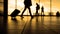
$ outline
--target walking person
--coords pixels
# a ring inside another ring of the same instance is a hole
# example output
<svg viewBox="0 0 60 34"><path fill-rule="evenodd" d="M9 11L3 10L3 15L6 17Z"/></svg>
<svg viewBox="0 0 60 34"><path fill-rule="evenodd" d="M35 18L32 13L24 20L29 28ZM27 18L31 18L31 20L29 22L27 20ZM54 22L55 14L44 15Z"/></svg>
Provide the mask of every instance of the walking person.
<svg viewBox="0 0 60 34"><path fill-rule="evenodd" d="M28 7L29 12L31 17L33 18L33 15L32 17L30 6L32 6L31 0L24 0L24 3L25 7L21 15L22 18L23 16L23 14Z"/></svg>

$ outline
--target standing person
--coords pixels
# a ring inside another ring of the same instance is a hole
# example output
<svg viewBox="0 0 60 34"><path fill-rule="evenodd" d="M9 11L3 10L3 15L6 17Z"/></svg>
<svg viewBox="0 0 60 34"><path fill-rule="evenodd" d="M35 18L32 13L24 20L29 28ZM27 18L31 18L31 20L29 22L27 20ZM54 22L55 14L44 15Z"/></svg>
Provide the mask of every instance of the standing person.
<svg viewBox="0 0 60 34"><path fill-rule="evenodd" d="M36 2L37 7L36 5L36 15L38 15L38 11L40 8L39 4L37 3Z"/></svg>
<svg viewBox="0 0 60 34"><path fill-rule="evenodd" d="M60 14L58 10L56 13L56 16L60 16Z"/></svg>
<svg viewBox="0 0 60 34"><path fill-rule="evenodd" d="M32 17L30 6L32 6L31 0L24 0L24 3L25 7L21 15L22 18L23 16L23 14L28 7L29 12L31 17L33 18L33 15Z"/></svg>
<svg viewBox="0 0 60 34"><path fill-rule="evenodd" d="M44 7L42 5L41 12L41 16L42 14L42 12L44 16Z"/></svg>

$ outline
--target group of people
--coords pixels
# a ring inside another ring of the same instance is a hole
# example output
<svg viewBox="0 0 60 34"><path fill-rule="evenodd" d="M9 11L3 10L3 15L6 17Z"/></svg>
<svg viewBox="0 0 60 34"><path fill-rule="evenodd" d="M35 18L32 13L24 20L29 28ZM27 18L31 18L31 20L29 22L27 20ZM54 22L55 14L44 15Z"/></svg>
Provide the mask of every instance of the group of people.
<svg viewBox="0 0 60 34"><path fill-rule="evenodd" d="M27 8L28 8L31 18L33 18L33 15L32 17L30 6L32 6L32 4L31 0L25 0L24 3L25 7L21 15L22 18L23 16L23 14ZM38 14L38 9L39 11L40 7L38 3L36 3L37 7L36 5L36 14ZM42 9L42 11L41 15L43 13L44 15L44 7L42 5L41 11Z"/></svg>
<svg viewBox="0 0 60 34"><path fill-rule="evenodd" d="M36 15L39 15L38 11L40 8L39 4L37 3L36 2L37 7L36 5ZM41 15L44 15L44 7L42 5L41 10Z"/></svg>
<svg viewBox="0 0 60 34"><path fill-rule="evenodd" d="M28 8L31 18L33 18L33 16L31 12L30 6L32 6L32 3L31 0L26 0L24 1L24 5L25 5L24 9L20 17L24 18L23 15L26 9ZM38 16L39 15L38 10L40 9L40 7L38 3L36 3L36 12L35 15L37 15ZM20 12L19 10L16 9L15 11L15 13L12 13L12 15L10 16L15 17L15 15ZM44 16L44 7L43 6L41 7L41 15L43 15ZM60 16L60 14L59 11L57 11L56 16ZM51 13L49 13L51 15ZM16 13L16 14L15 13Z"/></svg>

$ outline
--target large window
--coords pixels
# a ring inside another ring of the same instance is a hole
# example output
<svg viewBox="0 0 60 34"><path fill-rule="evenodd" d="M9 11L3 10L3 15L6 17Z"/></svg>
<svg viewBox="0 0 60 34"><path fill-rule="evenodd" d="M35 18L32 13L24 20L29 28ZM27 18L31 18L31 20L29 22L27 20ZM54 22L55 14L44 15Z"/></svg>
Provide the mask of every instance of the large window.
<svg viewBox="0 0 60 34"><path fill-rule="evenodd" d="M39 12L41 15L41 8L43 5L44 9L44 13L45 15L49 15L49 12L53 12L53 15L56 15L56 12L59 11L60 11L60 4L59 6L60 1L59 3L60 0L31 0L32 2L32 6L30 7L31 9L32 15L33 13L33 16L36 11L36 4L37 2L40 6ZM15 3L16 0L8 0L8 15L9 15L16 9L15 6L16 6ZM17 0L17 9L21 11L19 14L20 16L21 14L24 9L24 0ZM29 15L28 8L24 14L25 15ZM50 3L50 1L51 1L51 2Z"/></svg>
<svg viewBox="0 0 60 34"><path fill-rule="evenodd" d="M53 14L54 12L54 15L57 15L55 13L58 11L60 12L60 0L52 0L51 5L52 3L52 9L51 7Z"/></svg>
<svg viewBox="0 0 60 34"><path fill-rule="evenodd" d="M15 3L16 0L8 0L8 15L9 15L16 9L15 6L16 6ZM21 14L24 9L24 0L17 0L17 9L21 11L19 15ZM36 12L35 11L36 4L35 0L32 0L32 6L30 7L31 9L32 14ZM29 15L28 9L25 10L27 11L23 14L25 15Z"/></svg>

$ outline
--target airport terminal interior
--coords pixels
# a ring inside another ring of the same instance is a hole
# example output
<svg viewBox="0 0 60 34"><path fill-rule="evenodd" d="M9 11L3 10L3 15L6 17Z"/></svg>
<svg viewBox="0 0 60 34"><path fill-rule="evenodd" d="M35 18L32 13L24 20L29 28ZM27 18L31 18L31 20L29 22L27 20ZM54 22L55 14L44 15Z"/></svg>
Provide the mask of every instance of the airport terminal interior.
<svg viewBox="0 0 60 34"><path fill-rule="evenodd" d="M33 15L33 18L31 17L28 9L26 9L25 13L23 15L24 18L21 17L21 13L23 12L25 5L24 4L24 0L0 0L0 34L60 34L60 4L59 6L60 0L31 0L32 4L31 8L30 6L32 17ZM12 17L11 15L15 9L17 9L21 12L17 15L15 16L17 17ZM37 9L38 13L36 15L36 7L37 7L36 3L38 3L39 7L40 7L38 11ZM43 5L43 9L42 7ZM41 8L42 8L42 9L41 10ZM41 13L42 13L42 14L41 15Z"/></svg>

